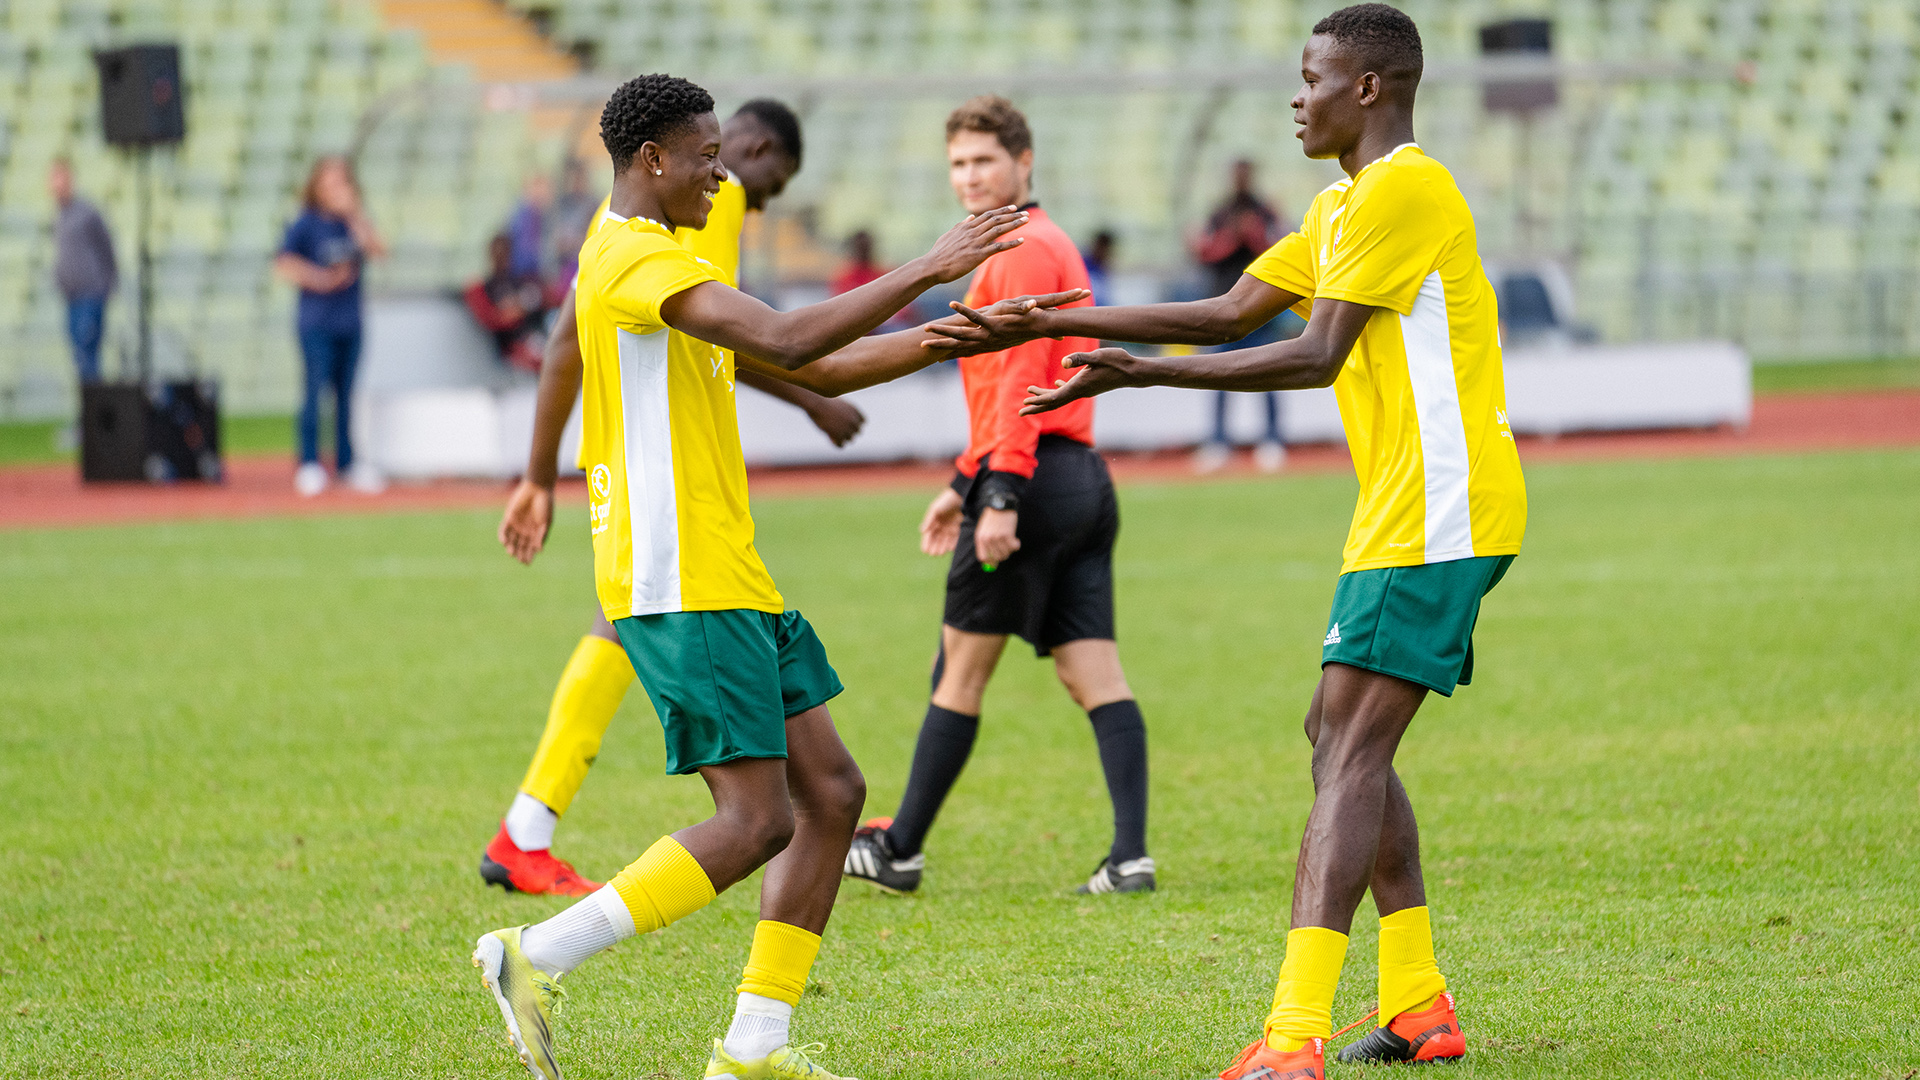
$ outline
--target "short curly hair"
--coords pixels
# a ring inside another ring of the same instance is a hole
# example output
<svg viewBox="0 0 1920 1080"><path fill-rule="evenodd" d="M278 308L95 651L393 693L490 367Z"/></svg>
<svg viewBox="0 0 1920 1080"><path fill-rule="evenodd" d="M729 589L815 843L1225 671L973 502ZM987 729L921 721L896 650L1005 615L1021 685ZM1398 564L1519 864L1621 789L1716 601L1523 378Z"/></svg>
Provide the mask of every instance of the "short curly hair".
<svg viewBox="0 0 1920 1080"><path fill-rule="evenodd" d="M1384 3L1363 3L1335 11L1314 25L1311 33L1331 37L1365 69L1386 77L1400 76L1418 79L1423 69L1422 43L1416 23L1403 12Z"/></svg>
<svg viewBox="0 0 1920 1080"><path fill-rule="evenodd" d="M714 99L706 90L684 79L663 74L650 74L631 79L616 89L607 102L601 118L601 137L617 172L624 172L646 141L659 142L690 127L697 116L714 111Z"/></svg>
<svg viewBox="0 0 1920 1080"><path fill-rule="evenodd" d="M802 161L803 143L799 119L789 107L780 101L769 98L756 98L745 103L737 110L735 115L745 114L753 117L773 134L798 169Z"/></svg>

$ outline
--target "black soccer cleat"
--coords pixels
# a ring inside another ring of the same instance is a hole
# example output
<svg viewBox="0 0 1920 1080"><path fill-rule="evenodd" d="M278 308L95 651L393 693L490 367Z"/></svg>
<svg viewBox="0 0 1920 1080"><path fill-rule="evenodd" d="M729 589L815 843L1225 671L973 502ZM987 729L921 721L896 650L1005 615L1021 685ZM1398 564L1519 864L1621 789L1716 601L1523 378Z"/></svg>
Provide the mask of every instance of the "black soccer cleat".
<svg viewBox="0 0 1920 1080"><path fill-rule="evenodd" d="M1421 1064L1454 1062L1464 1057L1466 1049L1451 993L1443 991L1431 1006L1419 1013L1402 1013L1385 1026L1376 1028L1364 1037L1341 1050L1336 1060L1349 1063L1400 1063Z"/></svg>
<svg viewBox="0 0 1920 1080"><path fill-rule="evenodd" d="M906 859L899 859L894 856L886 830L892 823L890 818L873 818L857 829L843 867L843 876L867 882L887 892L898 894L912 894L920 885L925 861L923 852Z"/></svg>
<svg viewBox="0 0 1920 1080"><path fill-rule="evenodd" d="M1076 889L1076 894L1093 894L1150 892L1156 890L1155 863L1150 856L1126 861L1115 867L1110 857L1102 860L1086 883Z"/></svg>

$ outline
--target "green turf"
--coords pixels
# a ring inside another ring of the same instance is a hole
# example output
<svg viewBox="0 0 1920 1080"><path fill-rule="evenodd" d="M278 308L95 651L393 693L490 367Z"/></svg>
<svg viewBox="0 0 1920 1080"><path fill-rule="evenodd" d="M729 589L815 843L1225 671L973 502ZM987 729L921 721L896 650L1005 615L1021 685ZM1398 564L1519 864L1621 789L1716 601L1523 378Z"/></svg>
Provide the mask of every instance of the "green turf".
<svg viewBox="0 0 1920 1080"><path fill-rule="evenodd" d="M1753 368L1754 390L1759 393L1804 392L1823 392L1920 388L1920 358L1891 358L1877 360L1756 363Z"/></svg>
<svg viewBox="0 0 1920 1080"><path fill-rule="evenodd" d="M27 1077L511 1077L519 1074L465 956L478 932L544 917L563 903L482 890L473 866L525 765L556 674L589 616L584 522L570 514L550 555L522 570L493 548L493 513L480 512L7 533L0 563L0 1061ZM1462 1000L1475 1077L1901 1077L1920 1062L1912 976L1920 967L1920 663L1920 452L1538 467L1532 473L1528 549L1484 608L1477 685L1425 708L1401 753L1401 772L1420 810L1440 958ZM1311 794L1298 718L1310 692L1353 484L1342 475L1126 489L1119 572L1123 654L1152 731L1158 895L1088 899L1069 895L1102 854L1107 814L1091 736L1042 663L1014 651L989 694L978 753L932 839L924 895L906 900L845 888L795 1033L832 1044L822 1061L866 1077L1196 1077L1216 1070L1258 1031L1281 953L1293 852ZM913 550L923 494L763 501L760 545L787 594L818 625L850 690L834 709L871 782L871 812L892 810L923 705L943 570ZM755 917L752 882L685 922L576 971L561 1032L569 1077L693 1077L724 1022ZM709 807L698 780L662 777L658 727L634 694L562 831L562 853L601 876ZM1372 1002L1373 922L1364 904L1335 1014L1355 1018Z"/></svg>
<svg viewBox="0 0 1920 1080"><path fill-rule="evenodd" d="M76 460L78 451L60 446L60 438L69 421L0 421L0 465L57 463ZM221 417L222 451L226 454L294 453L294 431L292 418L284 415L226 416Z"/></svg>

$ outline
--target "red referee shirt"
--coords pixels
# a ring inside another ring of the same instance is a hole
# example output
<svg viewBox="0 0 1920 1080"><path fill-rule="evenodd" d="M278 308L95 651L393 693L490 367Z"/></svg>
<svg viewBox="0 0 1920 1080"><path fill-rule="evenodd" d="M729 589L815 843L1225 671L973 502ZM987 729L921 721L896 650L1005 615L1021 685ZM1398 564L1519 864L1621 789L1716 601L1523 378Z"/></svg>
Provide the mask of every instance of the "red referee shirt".
<svg viewBox="0 0 1920 1080"><path fill-rule="evenodd" d="M1042 338L1003 351L961 358L959 362L970 417L970 443L956 464L963 475L975 477L985 457L985 469L1030 478L1036 467L1036 445L1041 435L1059 434L1090 446L1093 442L1093 399L1080 399L1052 412L1026 417L1017 414L1030 386L1050 387L1070 373L1060 365L1068 354L1099 348L1095 339L1071 337L1058 340ZM1074 243L1038 206L1031 206L1028 223L1006 235L1025 238L1020 246L989 257L974 274L964 303L978 309L1004 299L1090 287L1087 269ZM1064 306L1091 306L1091 298Z"/></svg>

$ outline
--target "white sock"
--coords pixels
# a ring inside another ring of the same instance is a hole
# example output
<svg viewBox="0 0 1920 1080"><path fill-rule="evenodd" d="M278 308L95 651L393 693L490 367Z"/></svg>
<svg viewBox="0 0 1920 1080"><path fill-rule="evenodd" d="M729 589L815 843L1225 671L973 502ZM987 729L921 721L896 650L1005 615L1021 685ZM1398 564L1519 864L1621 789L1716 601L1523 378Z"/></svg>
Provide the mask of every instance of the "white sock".
<svg viewBox="0 0 1920 1080"><path fill-rule="evenodd" d="M510 839L521 851L550 850L559 816L536 798L522 792L517 794L505 816L504 825Z"/></svg>
<svg viewBox="0 0 1920 1080"><path fill-rule="evenodd" d="M735 1016L723 1044L725 1051L736 1060L744 1062L760 1059L788 1043L790 1021L794 1006L775 999L743 991L738 996Z"/></svg>
<svg viewBox="0 0 1920 1080"><path fill-rule="evenodd" d="M533 966L557 978L567 973L589 957L637 933L631 914L614 887L608 884L546 921L529 927L522 932L521 949Z"/></svg>

